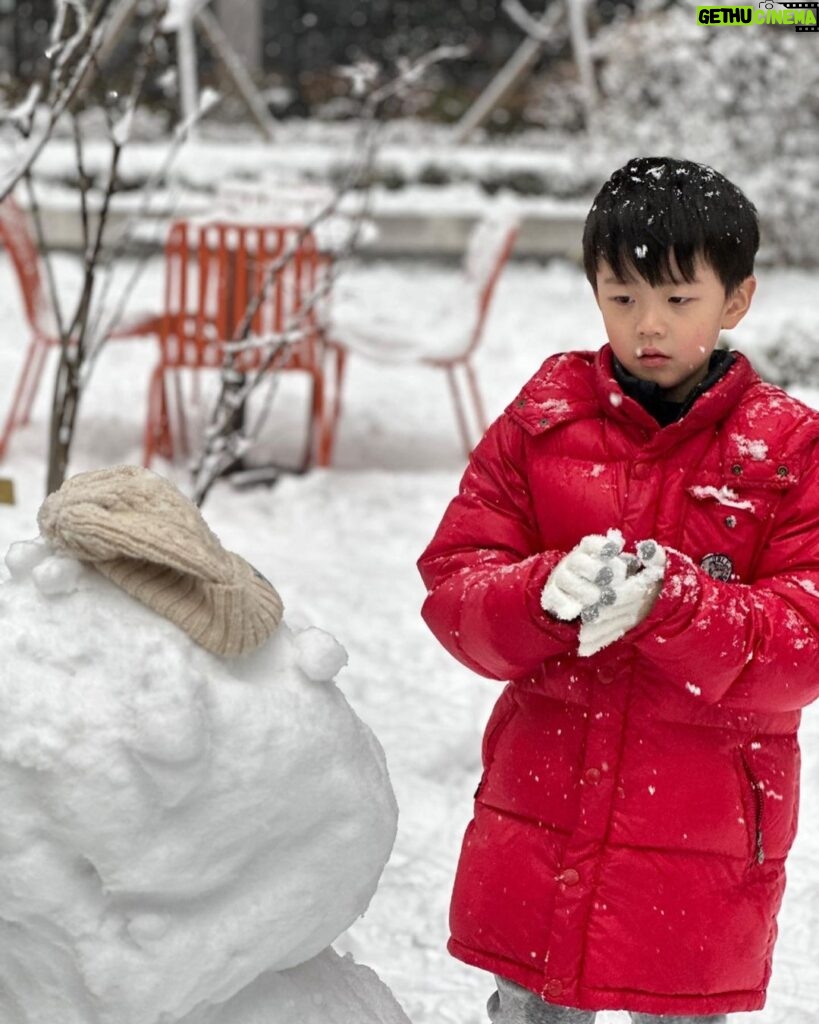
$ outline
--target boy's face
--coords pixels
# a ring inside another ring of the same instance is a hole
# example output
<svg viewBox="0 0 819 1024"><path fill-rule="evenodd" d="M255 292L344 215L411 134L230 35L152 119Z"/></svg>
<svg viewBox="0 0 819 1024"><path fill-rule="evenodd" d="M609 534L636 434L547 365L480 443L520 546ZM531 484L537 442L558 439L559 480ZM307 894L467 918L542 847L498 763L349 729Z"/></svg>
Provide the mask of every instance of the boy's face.
<svg viewBox="0 0 819 1024"><path fill-rule="evenodd" d="M601 261L597 274L597 302L603 317L610 345L616 357L629 373L640 379L653 382L665 389L668 400L681 402L707 374L709 361L722 329L730 329L738 324L749 308L756 284L754 276L746 278L730 296L726 296L723 285L709 264L699 257L695 263L695 276L692 282L685 282L677 272L678 283L671 282L654 287L635 273L626 280L618 280L607 263Z"/></svg>

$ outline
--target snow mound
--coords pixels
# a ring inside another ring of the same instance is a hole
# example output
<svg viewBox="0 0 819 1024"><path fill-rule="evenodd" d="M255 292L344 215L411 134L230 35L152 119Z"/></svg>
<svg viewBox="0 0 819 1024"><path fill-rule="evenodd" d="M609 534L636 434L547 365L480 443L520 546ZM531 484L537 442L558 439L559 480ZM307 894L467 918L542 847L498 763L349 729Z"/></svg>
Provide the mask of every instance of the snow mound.
<svg viewBox="0 0 819 1024"><path fill-rule="evenodd" d="M349 956L341 957L331 948L303 965L285 971L267 973L226 1004L185 1018L181 1024L300 1024L411 1024L390 990L370 968L355 963Z"/></svg>
<svg viewBox="0 0 819 1024"><path fill-rule="evenodd" d="M91 569L53 554L41 540L12 546L0 584L0 798L4 811L0 848L0 1020L13 1024L162 1024L262 1020L217 1006L251 986L287 992L284 971L313 960L367 907L394 840L397 812L382 749L326 674L341 662L340 645L323 634L297 640L284 624L263 648L242 660L218 660ZM323 1007L323 1021L341 1022Z"/></svg>

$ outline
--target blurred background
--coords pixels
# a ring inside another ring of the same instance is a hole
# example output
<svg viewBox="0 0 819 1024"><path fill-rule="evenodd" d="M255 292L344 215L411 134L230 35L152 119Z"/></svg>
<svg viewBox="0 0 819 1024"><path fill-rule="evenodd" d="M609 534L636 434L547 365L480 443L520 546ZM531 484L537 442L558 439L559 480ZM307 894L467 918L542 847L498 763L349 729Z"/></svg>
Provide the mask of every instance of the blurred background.
<svg viewBox="0 0 819 1024"><path fill-rule="evenodd" d="M524 199L586 200L612 168L636 153L669 153L711 163L743 186L758 204L765 224L764 260L806 265L819 261L819 65L816 35L776 25L726 29L696 24L695 3L643 0L516 0L502 4L482 0L215 0L209 5L183 0L176 11L196 17L193 35L197 88L214 88L222 98L196 129L203 139L266 138L280 146L311 141L331 148L320 158L270 153L263 172L337 183L347 167L344 147L363 108L350 83L355 74L385 75L441 46L463 48L458 58L437 61L415 84L379 107L380 144L407 148L380 152L356 185L391 192L394 205L419 186L438 203L453 189L489 196L505 192ZM55 0L0 0L0 93L7 108L23 100L32 81L46 77ZM142 88L133 137L150 141L170 132L185 105L178 76L180 34L169 30L156 41L155 60ZM121 9L100 52L100 68L85 90L102 104L112 91L128 91L134 59L156 7L148 0L122 0L107 7ZM118 188L134 190L145 180L126 158ZM38 178L71 183L71 167L38 167ZM550 246L534 242L525 228L517 253L551 255ZM242 70L238 87L225 54ZM241 175L250 179L259 171L244 165ZM189 171L187 184L196 187L196 173ZM251 104L240 86L253 88ZM482 155L467 157L478 146Z"/></svg>

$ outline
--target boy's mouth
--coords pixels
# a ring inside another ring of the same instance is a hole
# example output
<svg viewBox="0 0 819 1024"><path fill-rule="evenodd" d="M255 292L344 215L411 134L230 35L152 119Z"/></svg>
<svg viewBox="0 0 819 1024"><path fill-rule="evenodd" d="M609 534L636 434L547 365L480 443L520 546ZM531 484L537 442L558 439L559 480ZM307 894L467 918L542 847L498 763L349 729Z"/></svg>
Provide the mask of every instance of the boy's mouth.
<svg viewBox="0 0 819 1024"><path fill-rule="evenodd" d="M658 349L650 347L641 347L637 349L636 354L641 364L649 366L658 366L663 364L668 361L670 357Z"/></svg>

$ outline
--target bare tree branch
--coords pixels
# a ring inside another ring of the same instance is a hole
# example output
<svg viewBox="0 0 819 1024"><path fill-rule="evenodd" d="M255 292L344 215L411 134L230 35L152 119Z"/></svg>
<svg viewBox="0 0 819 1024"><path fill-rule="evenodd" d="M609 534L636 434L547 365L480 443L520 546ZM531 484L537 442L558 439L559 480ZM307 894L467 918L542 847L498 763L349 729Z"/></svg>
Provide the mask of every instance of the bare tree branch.
<svg viewBox="0 0 819 1024"><path fill-rule="evenodd" d="M548 5L540 19L535 19L519 0L503 0L502 6L504 11L527 36L543 43L551 43L555 37L555 30L564 19L565 11L562 3L555 2Z"/></svg>
<svg viewBox="0 0 819 1024"><path fill-rule="evenodd" d="M55 65L58 70L69 64L78 48L82 45L92 25L91 15L84 0L57 0L55 20L50 34L51 44L45 55L52 61L56 58ZM69 8L73 9L76 16L77 28L73 35L66 39L62 38Z"/></svg>
<svg viewBox="0 0 819 1024"><path fill-rule="evenodd" d="M78 113L73 116L75 160L80 182L80 201L83 232L83 282L71 321L60 333L61 349L53 392L47 477L47 493L51 492L60 486L65 477L82 391L88 377L88 349L94 350L95 339L90 332L96 279L101 266L103 239L116 186L118 169L123 148L128 140L128 132L123 129L123 118L126 126L130 123L129 111L137 104L146 79L149 57L145 56L137 62L122 118L107 105L104 110L111 149L102 199L93 226L89 214L90 180L85 168L83 137ZM152 37L142 54L152 53L151 42L159 30L159 9L155 7ZM118 97L111 93L108 101L116 104Z"/></svg>
<svg viewBox="0 0 819 1024"><path fill-rule="evenodd" d="M504 9L526 34L526 38L489 83L465 113L453 130L453 142L463 143L483 124L523 78L528 74L548 46L553 48L561 43L564 37L561 24L564 10L559 0L552 5L540 20L535 20L527 10L516 0L508 0L504 5Z"/></svg>
<svg viewBox="0 0 819 1024"><path fill-rule="evenodd" d="M124 254L132 240L135 228L144 222L150 213L150 208L160 184L165 181L174 161L196 121L187 120L177 126L172 140L159 167L149 176L142 190L139 204L108 241L107 248L107 261L112 265ZM90 334L96 341L88 354L89 368L98 355L107 338L123 318L129 295L145 270L146 257L138 262L115 306L109 307L107 301L112 281L110 275L105 280ZM197 120L207 114L221 99L217 93L207 92L201 97Z"/></svg>
<svg viewBox="0 0 819 1024"><path fill-rule="evenodd" d="M29 140L27 151L17 166L0 181L0 202L5 199L33 165L49 140L58 121L74 99L76 95L85 72L94 60L103 36L102 26L98 26L91 33L88 43L88 48L79 62L77 67L53 104L49 106L47 122L37 137Z"/></svg>
<svg viewBox="0 0 819 1024"><path fill-rule="evenodd" d="M563 19L564 12L568 14L569 31L574 59L580 80L587 128L592 127L597 107L597 88L595 80L586 16L587 0L565 0L548 5L541 19L534 19L519 0L503 0L504 11L531 39L546 44L554 42L556 30Z"/></svg>
<svg viewBox="0 0 819 1024"><path fill-rule="evenodd" d="M0 110L0 123L6 123L12 125L23 138L27 137L31 132L36 109L42 93L42 83L36 82L31 84L25 99L11 110Z"/></svg>

